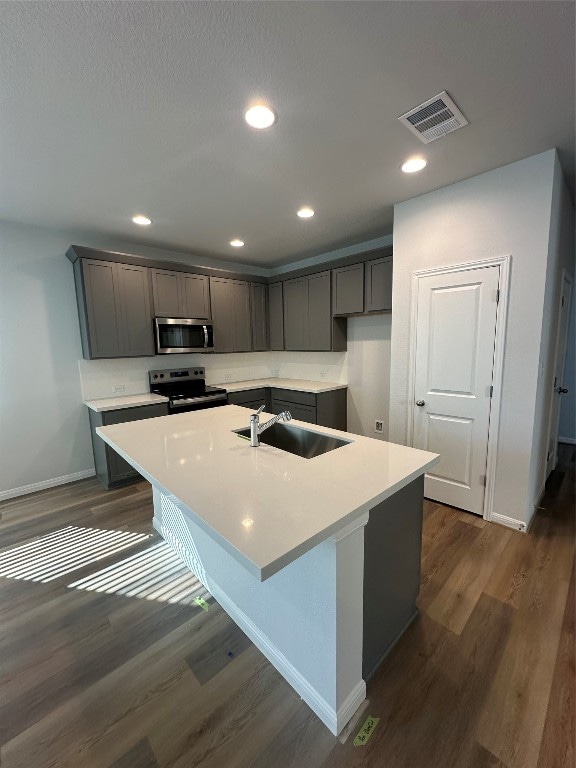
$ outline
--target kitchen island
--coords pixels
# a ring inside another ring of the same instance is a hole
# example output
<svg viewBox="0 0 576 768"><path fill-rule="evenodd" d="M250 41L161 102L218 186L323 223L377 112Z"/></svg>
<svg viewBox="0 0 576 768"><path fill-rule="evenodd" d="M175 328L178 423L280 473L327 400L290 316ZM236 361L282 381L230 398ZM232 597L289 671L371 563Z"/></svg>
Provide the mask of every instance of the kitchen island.
<svg viewBox="0 0 576 768"><path fill-rule="evenodd" d="M234 431L247 426L248 412L237 405L214 409L97 428L100 436L152 484L154 491L154 525L227 612L331 730L338 735L365 697L365 681L414 617L419 586L423 475L438 459L437 455L335 430L292 421L297 426L345 440L345 445L309 460L264 444L254 448Z"/></svg>

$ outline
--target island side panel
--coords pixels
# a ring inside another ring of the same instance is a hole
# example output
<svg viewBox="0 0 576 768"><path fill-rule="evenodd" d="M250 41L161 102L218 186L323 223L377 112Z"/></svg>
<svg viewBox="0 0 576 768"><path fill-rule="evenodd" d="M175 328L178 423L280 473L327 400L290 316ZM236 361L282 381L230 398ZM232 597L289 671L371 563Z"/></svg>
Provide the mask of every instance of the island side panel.
<svg viewBox="0 0 576 768"><path fill-rule="evenodd" d="M172 495L167 495L154 488L154 526L226 611L334 734L339 734L365 697L365 684L362 678L362 596L365 516L358 528L352 526L341 534L322 543L262 583L213 540L192 520L186 507Z"/></svg>
<svg viewBox="0 0 576 768"><path fill-rule="evenodd" d="M421 552L424 480L421 476L370 510L364 541L364 565L365 569L364 598L363 678L368 680L418 613L416 602L420 587Z"/></svg>

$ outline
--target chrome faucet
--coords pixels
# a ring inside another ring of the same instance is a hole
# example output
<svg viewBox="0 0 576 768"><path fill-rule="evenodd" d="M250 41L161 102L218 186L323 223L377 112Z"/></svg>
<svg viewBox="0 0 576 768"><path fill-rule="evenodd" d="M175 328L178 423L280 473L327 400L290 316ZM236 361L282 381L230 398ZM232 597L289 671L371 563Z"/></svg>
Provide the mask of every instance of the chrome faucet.
<svg viewBox="0 0 576 768"><path fill-rule="evenodd" d="M259 419L260 413L264 410L265 406L263 404L254 415L253 413L250 418L250 443L252 447L258 447L260 444L259 435L267 429L279 421L289 421L292 417L289 411L282 412L260 425Z"/></svg>

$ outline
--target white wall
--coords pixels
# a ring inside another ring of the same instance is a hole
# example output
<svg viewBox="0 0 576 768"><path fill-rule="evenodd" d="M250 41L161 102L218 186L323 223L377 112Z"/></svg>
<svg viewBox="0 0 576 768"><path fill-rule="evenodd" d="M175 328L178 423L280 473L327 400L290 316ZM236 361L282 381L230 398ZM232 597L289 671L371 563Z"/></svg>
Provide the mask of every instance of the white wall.
<svg viewBox="0 0 576 768"><path fill-rule="evenodd" d="M546 276L540 352L538 385L536 399L533 445L530 474L531 480L530 494L534 504L538 504L544 491L544 487L547 477L547 453L554 450L554 445L549 443L552 431L556 428L551 423L553 398L558 396L553 393L555 369L555 359L559 304L562 287L562 273L565 268L573 278L574 268L574 208L564 180L558 157L555 156L554 173Z"/></svg>
<svg viewBox="0 0 576 768"><path fill-rule="evenodd" d="M562 395L559 430L559 437L561 441L576 444L576 288L573 284L573 293L572 298L566 362L563 382L563 386L569 390L567 394Z"/></svg>
<svg viewBox="0 0 576 768"><path fill-rule="evenodd" d="M394 241L393 315L391 349L390 420L390 440L405 444L407 432L408 389L411 283L413 271L430 267L455 264L507 254L512 256L509 309L506 337L498 459L495 483L495 513L527 523L533 514L531 464L545 289L555 158L555 150L550 151L461 182L395 206Z"/></svg>
<svg viewBox="0 0 576 768"><path fill-rule="evenodd" d="M348 430L361 435L387 440L389 428L389 404L390 358L392 316L387 314L348 319ZM380 436L373 431L376 419L383 421L383 432Z"/></svg>

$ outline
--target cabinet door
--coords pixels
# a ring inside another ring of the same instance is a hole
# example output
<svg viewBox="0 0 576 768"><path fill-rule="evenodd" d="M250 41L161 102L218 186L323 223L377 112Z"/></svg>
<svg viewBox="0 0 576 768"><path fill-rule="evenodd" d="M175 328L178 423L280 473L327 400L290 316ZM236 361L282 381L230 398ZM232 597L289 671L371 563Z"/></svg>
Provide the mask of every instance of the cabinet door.
<svg viewBox="0 0 576 768"><path fill-rule="evenodd" d="M314 424L316 423L316 408L311 406L300 405L285 401L279 400L272 398L270 411L274 414L278 414L284 411L289 411L293 419L295 419Z"/></svg>
<svg viewBox="0 0 576 768"><path fill-rule="evenodd" d="M364 310L364 263L348 266L332 270L333 294L334 306L333 315L345 315L357 313L362 313Z"/></svg>
<svg viewBox="0 0 576 768"><path fill-rule="evenodd" d="M148 268L123 264L117 264L120 302L120 319L122 350L123 357L154 355L154 345L150 288L150 277Z"/></svg>
<svg viewBox="0 0 576 768"><path fill-rule="evenodd" d="M265 284L251 283L251 315L252 337L252 351L265 351L268 349L267 320L267 287Z"/></svg>
<svg viewBox="0 0 576 768"><path fill-rule="evenodd" d="M316 351L331 350L331 329L332 325L331 302L331 290L330 271L310 275L307 279L308 283L308 342L307 349Z"/></svg>
<svg viewBox="0 0 576 768"><path fill-rule="evenodd" d="M367 262L365 266L365 311L388 311L392 309L392 257L386 257L384 258Z"/></svg>
<svg viewBox="0 0 576 768"><path fill-rule="evenodd" d="M209 279L207 276L184 273L180 273L181 299L182 297L184 316L192 318L211 318Z"/></svg>
<svg viewBox="0 0 576 768"><path fill-rule="evenodd" d="M185 317L181 287L180 277L182 273L156 269L152 269L152 283L154 306L154 315L164 317Z"/></svg>
<svg viewBox="0 0 576 768"><path fill-rule="evenodd" d="M114 262L82 259L82 271L87 320L87 334L89 350L88 359L122 357L119 315L120 300L117 270L117 266Z"/></svg>
<svg viewBox="0 0 576 768"><path fill-rule="evenodd" d="M234 306L231 283L229 280L222 278L210 278L210 282L212 313L212 320L214 332L214 342L215 352L220 353L231 352L235 351Z"/></svg>
<svg viewBox="0 0 576 768"><path fill-rule="evenodd" d="M297 278L292 280L284 281L283 286L284 328L284 341L286 350L303 350L308 349L305 340L305 330L307 322L308 312L307 289L307 278Z"/></svg>
<svg viewBox="0 0 576 768"><path fill-rule="evenodd" d="M233 330L234 330L235 342L233 351L239 352L252 351L252 345L251 311L250 298L250 283L242 281L230 281L232 285L232 290L234 305Z"/></svg>
<svg viewBox="0 0 576 768"><path fill-rule="evenodd" d="M281 282L268 286L269 336L269 346L270 350L284 350L284 329L283 306L283 287Z"/></svg>

